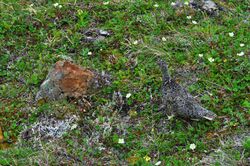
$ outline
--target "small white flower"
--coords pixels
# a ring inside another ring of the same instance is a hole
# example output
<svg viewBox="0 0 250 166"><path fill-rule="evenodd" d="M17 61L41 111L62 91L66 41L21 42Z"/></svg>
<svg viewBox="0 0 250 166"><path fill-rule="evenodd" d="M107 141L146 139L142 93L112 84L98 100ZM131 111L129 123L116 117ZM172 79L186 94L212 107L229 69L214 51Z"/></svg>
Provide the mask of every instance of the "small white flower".
<svg viewBox="0 0 250 166"><path fill-rule="evenodd" d="M161 163L161 161L159 161L155 163L155 166L159 166Z"/></svg>
<svg viewBox="0 0 250 166"><path fill-rule="evenodd" d="M139 44L138 43L138 41L136 40L132 43L135 45Z"/></svg>
<svg viewBox="0 0 250 166"><path fill-rule="evenodd" d="M164 37L162 37L162 41L164 42L168 40Z"/></svg>
<svg viewBox="0 0 250 166"><path fill-rule="evenodd" d="M203 57L203 54L198 54L199 57Z"/></svg>
<svg viewBox="0 0 250 166"><path fill-rule="evenodd" d="M154 7L158 8L160 6L158 4L154 4Z"/></svg>
<svg viewBox="0 0 250 166"><path fill-rule="evenodd" d="M109 1L105 1L107 2L103 2L103 5L108 5L109 3Z"/></svg>
<svg viewBox="0 0 250 166"><path fill-rule="evenodd" d="M70 129L73 130L77 128L77 124L73 124Z"/></svg>
<svg viewBox="0 0 250 166"><path fill-rule="evenodd" d="M88 52L88 55L92 55L92 52Z"/></svg>
<svg viewBox="0 0 250 166"><path fill-rule="evenodd" d="M190 143L190 149L193 150L197 147L196 146L193 142L191 145Z"/></svg>
<svg viewBox="0 0 250 166"><path fill-rule="evenodd" d="M101 151L107 149L104 147L99 147L98 149Z"/></svg>
<svg viewBox="0 0 250 166"><path fill-rule="evenodd" d="M53 6L56 7L60 4L57 3L54 3Z"/></svg>
<svg viewBox="0 0 250 166"><path fill-rule="evenodd" d="M58 8L62 8L62 5L59 5Z"/></svg>
<svg viewBox="0 0 250 166"><path fill-rule="evenodd" d="M234 32L230 32L229 35L230 37L234 37Z"/></svg>
<svg viewBox="0 0 250 166"><path fill-rule="evenodd" d="M118 141L119 144L124 144L125 142L123 138L119 138Z"/></svg>
<svg viewBox="0 0 250 166"><path fill-rule="evenodd" d="M185 18L190 19L192 18L192 16L188 16Z"/></svg>
<svg viewBox="0 0 250 166"><path fill-rule="evenodd" d="M198 22L194 20L191 22L196 25L197 23L198 25Z"/></svg>
<svg viewBox="0 0 250 166"><path fill-rule="evenodd" d="M130 98L131 97L131 93L128 93L126 96L126 98Z"/></svg>
<svg viewBox="0 0 250 166"><path fill-rule="evenodd" d="M28 5L31 7L32 7L35 5L33 4Z"/></svg>
<svg viewBox="0 0 250 166"><path fill-rule="evenodd" d="M172 119L174 116L175 115L166 116L168 117L168 120Z"/></svg>
<svg viewBox="0 0 250 166"><path fill-rule="evenodd" d="M171 2L171 6L175 6L177 4L175 2Z"/></svg>
<svg viewBox="0 0 250 166"><path fill-rule="evenodd" d="M185 0L184 5L189 5L189 3L190 2L186 1Z"/></svg>
<svg viewBox="0 0 250 166"><path fill-rule="evenodd" d="M244 43L240 43L240 47L244 47L246 45Z"/></svg>
<svg viewBox="0 0 250 166"><path fill-rule="evenodd" d="M209 58L208 59L209 62L214 62L214 58L211 57Z"/></svg>
<svg viewBox="0 0 250 166"><path fill-rule="evenodd" d="M243 50L242 52L236 54L239 56L243 56L244 54Z"/></svg>

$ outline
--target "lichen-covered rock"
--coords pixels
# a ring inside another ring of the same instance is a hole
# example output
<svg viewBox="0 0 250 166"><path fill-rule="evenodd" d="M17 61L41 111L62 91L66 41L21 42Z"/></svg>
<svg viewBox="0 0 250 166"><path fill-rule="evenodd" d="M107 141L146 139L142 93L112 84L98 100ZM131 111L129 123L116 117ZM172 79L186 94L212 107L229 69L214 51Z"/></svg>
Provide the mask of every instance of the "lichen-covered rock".
<svg viewBox="0 0 250 166"><path fill-rule="evenodd" d="M50 100L55 100L60 99L66 97L73 97L77 98L81 96L88 95L90 95L105 85L109 85L110 83L110 76L104 73L99 73L95 71L88 69L84 69L77 65L69 61L58 61L53 67L48 74L47 77L43 83L41 84L40 89L36 96L37 101L41 99Z"/></svg>
<svg viewBox="0 0 250 166"><path fill-rule="evenodd" d="M45 140L50 139L59 138L69 130L74 128L79 118L79 117L78 117L74 115L60 120L52 117L46 116L40 117L37 122L30 127L25 130L21 133L21 138L24 140L30 141L31 140L37 141L38 140Z"/></svg>

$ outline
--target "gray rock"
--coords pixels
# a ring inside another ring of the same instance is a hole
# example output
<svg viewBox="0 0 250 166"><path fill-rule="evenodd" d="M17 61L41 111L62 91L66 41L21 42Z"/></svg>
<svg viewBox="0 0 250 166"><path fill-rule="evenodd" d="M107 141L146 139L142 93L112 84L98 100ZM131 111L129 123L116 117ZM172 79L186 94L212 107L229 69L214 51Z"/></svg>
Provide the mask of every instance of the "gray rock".
<svg viewBox="0 0 250 166"><path fill-rule="evenodd" d="M86 42L90 42L101 41L105 39L106 37L110 36L110 33L107 31L100 29L92 28L94 29L89 29L82 33L84 34L83 40Z"/></svg>
<svg viewBox="0 0 250 166"><path fill-rule="evenodd" d="M219 14L218 11L223 10L222 7L218 6L219 5L214 2L215 1L209 0L190 0L188 6L196 10L199 10L207 12L209 14L213 15L217 15ZM174 2L172 6L175 8L181 8L185 6L185 1L183 0L176 0L178 1Z"/></svg>

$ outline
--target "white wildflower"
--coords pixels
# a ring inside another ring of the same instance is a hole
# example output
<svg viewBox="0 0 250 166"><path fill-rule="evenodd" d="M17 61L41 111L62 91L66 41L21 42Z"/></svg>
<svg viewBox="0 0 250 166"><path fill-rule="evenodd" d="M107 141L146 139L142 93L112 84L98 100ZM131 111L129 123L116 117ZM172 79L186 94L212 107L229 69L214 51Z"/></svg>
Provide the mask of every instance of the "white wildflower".
<svg viewBox="0 0 250 166"><path fill-rule="evenodd" d="M177 4L175 2L171 2L171 6L175 6Z"/></svg>
<svg viewBox="0 0 250 166"><path fill-rule="evenodd" d="M119 144L124 144L125 142L123 138L119 138L118 141Z"/></svg>
<svg viewBox="0 0 250 166"><path fill-rule="evenodd" d="M98 149L101 151L105 150L107 148L103 147L99 147Z"/></svg>
<svg viewBox="0 0 250 166"><path fill-rule="evenodd" d="M92 52L90 51L89 50L88 55L92 55Z"/></svg>
<svg viewBox="0 0 250 166"><path fill-rule="evenodd" d="M234 37L234 32L230 32L229 35L230 37Z"/></svg>
<svg viewBox="0 0 250 166"><path fill-rule="evenodd" d="M139 44L138 43L138 41L136 40L132 43L135 45Z"/></svg>
<svg viewBox="0 0 250 166"><path fill-rule="evenodd" d="M161 161L159 161L155 163L155 166L159 166L161 163Z"/></svg>
<svg viewBox="0 0 250 166"><path fill-rule="evenodd" d="M109 3L109 1L105 1L107 2L103 2L103 5L108 5Z"/></svg>
<svg viewBox="0 0 250 166"><path fill-rule="evenodd" d="M246 45L244 43L240 43L240 47L244 47Z"/></svg>
<svg viewBox="0 0 250 166"><path fill-rule="evenodd" d="M244 54L243 50L242 52L236 54L239 56L243 56Z"/></svg>
<svg viewBox="0 0 250 166"><path fill-rule="evenodd" d="M198 25L198 22L194 20L191 22L196 25L197 23Z"/></svg>
<svg viewBox="0 0 250 166"><path fill-rule="evenodd" d="M203 57L203 54L198 54L199 57Z"/></svg>
<svg viewBox="0 0 250 166"><path fill-rule="evenodd" d="M190 19L192 18L192 16L188 16L185 18Z"/></svg>
<svg viewBox="0 0 250 166"><path fill-rule="evenodd" d="M193 150L197 147L196 146L193 142L192 145L191 143L189 148L192 150Z"/></svg>
<svg viewBox="0 0 250 166"><path fill-rule="evenodd" d="M208 59L209 62L214 62L214 58L211 57L209 58Z"/></svg>
<svg viewBox="0 0 250 166"><path fill-rule="evenodd" d="M62 8L62 5L59 5L58 8Z"/></svg>
<svg viewBox="0 0 250 166"><path fill-rule="evenodd" d="M56 7L60 4L57 3L54 3L53 6Z"/></svg>
<svg viewBox="0 0 250 166"><path fill-rule="evenodd" d="M128 93L126 96L126 98L130 98L131 97L131 93Z"/></svg>
<svg viewBox="0 0 250 166"><path fill-rule="evenodd" d="M154 7L158 8L160 6L158 4L154 4Z"/></svg>
<svg viewBox="0 0 250 166"><path fill-rule="evenodd" d="M184 5L189 5L189 3L190 2L186 1L185 0Z"/></svg>
<svg viewBox="0 0 250 166"><path fill-rule="evenodd" d="M162 41L164 42L168 40L164 37L162 37Z"/></svg>
<svg viewBox="0 0 250 166"><path fill-rule="evenodd" d="M77 124L73 124L70 129L73 130L77 128Z"/></svg>
<svg viewBox="0 0 250 166"><path fill-rule="evenodd" d="M167 116L168 118L168 120L170 120L175 116L173 114L169 116Z"/></svg>

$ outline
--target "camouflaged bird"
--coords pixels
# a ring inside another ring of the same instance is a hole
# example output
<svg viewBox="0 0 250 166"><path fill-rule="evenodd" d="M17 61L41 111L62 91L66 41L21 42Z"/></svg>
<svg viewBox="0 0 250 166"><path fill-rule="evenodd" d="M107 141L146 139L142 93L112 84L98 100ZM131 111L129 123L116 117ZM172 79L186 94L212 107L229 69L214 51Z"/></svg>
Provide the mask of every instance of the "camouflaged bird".
<svg viewBox="0 0 250 166"><path fill-rule="evenodd" d="M186 89L185 89L169 76L167 63L161 60L158 60L158 65L160 66L162 73L163 77L162 81L162 104L159 108L159 110L163 110L164 109L168 112L180 117L199 120L199 119L203 119L212 120L216 117L216 114L204 108L197 103L191 94L188 93Z"/></svg>

